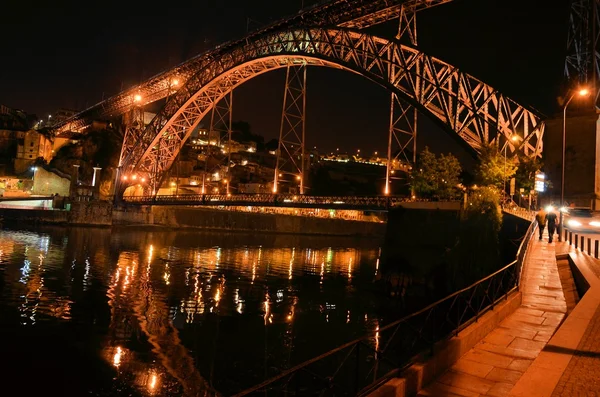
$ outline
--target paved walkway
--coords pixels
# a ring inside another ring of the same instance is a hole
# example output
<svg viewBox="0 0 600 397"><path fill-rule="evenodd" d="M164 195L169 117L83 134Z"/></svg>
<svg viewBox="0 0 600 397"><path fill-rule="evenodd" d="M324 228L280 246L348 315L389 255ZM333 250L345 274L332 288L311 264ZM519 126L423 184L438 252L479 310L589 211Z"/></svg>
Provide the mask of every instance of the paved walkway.
<svg viewBox="0 0 600 397"><path fill-rule="evenodd" d="M523 273L521 288L522 296L522 305L472 349L459 359L457 363L443 374L432 384L420 392L418 396L508 396L513 387L550 339L563 319L567 310L557 266L554 244L547 243L547 233L543 241L532 240ZM589 376L593 376L593 372L589 372Z"/></svg>

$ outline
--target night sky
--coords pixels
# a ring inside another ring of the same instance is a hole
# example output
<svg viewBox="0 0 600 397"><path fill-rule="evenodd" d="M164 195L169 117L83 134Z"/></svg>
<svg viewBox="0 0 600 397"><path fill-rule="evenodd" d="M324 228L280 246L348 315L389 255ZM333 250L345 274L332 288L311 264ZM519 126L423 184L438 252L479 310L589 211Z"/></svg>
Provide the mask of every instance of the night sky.
<svg viewBox="0 0 600 397"><path fill-rule="evenodd" d="M221 42L243 36L250 18L250 30L300 10L302 0L199 0L183 7L174 2L47 2L42 7L36 2L4 0L0 26L0 103L44 117L62 107L82 109L120 91ZM456 0L419 14L419 45L422 51L452 64L497 88L519 102L532 106L547 114L552 114L562 82L569 0ZM308 72L307 95L307 145L326 151L339 150L384 151L389 120L389 92L367 80L347 72L312 67ZM234 92L234 120L249 121L254 132L269 138L278 136L285 76L283 69L256 78ZM455 142L422 116L418 146L428 145L436 151L458 151ZM373 33L391 38L397 28L395 22L375 29ZM305 0L305 6L315 1Z"/></svg>

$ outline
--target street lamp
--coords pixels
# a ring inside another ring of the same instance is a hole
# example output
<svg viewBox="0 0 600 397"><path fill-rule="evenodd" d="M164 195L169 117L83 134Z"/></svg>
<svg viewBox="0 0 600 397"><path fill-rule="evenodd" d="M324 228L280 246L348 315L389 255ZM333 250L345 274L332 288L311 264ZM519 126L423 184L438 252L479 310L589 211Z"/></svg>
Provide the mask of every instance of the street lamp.
<svg viewBox="0 0 600 397"><path fill-rule="evenodd" d="M563 124L562 145L561 186L561 192L560 207L562 208L564 205L564 196L565 174L565 162L566 140L566 114L567 108L573 98L577 95L581 97L585 97L589 96L590 92L587 88L583 88L579 90L572 93L566 102L563 108ZM559 229L558 238L560 242L561 240L563 220L563 211L559 211L560 216L559 223Z"/></svg>
<svg viewBox="0 0 600 397"><path fill-rule="evenodd" d="M576 94L581 97L585 97L589 95L590 91L584 88L577 91L573 92L565 104L563 110L563 124L562 147L562 159L561 182L561 206L564 205L564 195L565 173L565 161L566 139L566 114L567 108L573 98Z"/></svg>
<svg viewBox="0 0 600 397"><path fill-rule="evenodd" d="M505 145L504 156L504 193L506 194L507 168L507 157L508 141ZM519 139L517 135L513 135L510 139L511 141L515 142Z"/></svg>

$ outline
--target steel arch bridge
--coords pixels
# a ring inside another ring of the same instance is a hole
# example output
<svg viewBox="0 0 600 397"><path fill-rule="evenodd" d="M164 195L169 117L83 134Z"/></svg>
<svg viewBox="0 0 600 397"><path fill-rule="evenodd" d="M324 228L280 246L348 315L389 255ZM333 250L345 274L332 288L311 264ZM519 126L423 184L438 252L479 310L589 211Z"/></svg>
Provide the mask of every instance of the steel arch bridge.
<svg viewBox="0 0 600 397"><path fill-rule="evenodd" d="M122 171L143 175L156 187L175 159L182 146L203 117L224 97L232 90L257 75L280 68L300 65L323 66L350 71L364 76L396 93L476 150L487 144L508 145L511 155L518 150L529 156L541 156L544 125L539 115L515 102L485 83L436 58L425 54L415 48L400 44L397 40L389 40L350 29L296 28L267 34L241 43L218 57L205 57L197 67L198 73L190 77L182 87L171 96L163 108L141 134L125 140ZM510 138L516 134L522 138L517 146Z"/></svg>

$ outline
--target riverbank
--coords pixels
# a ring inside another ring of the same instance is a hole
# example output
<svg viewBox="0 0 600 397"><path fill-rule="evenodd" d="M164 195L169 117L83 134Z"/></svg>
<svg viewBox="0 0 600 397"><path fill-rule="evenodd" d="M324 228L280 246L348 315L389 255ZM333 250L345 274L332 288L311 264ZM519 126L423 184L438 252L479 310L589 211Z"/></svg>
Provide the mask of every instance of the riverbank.
<svg viewBox="0 0 600 397"><path fill-rule="evenodd" d="M155 227L250 232L267 232L314 235L341 236L383 237L386 229L386 222L361 221L262 213L230 211L201 207L169 206L143 206L114 208L110 203L100 202L74 202L69 210L22 209L16 208L0 208L0 217L6 221L30 224L46 224L78 226L106 226Z"/></svg>

